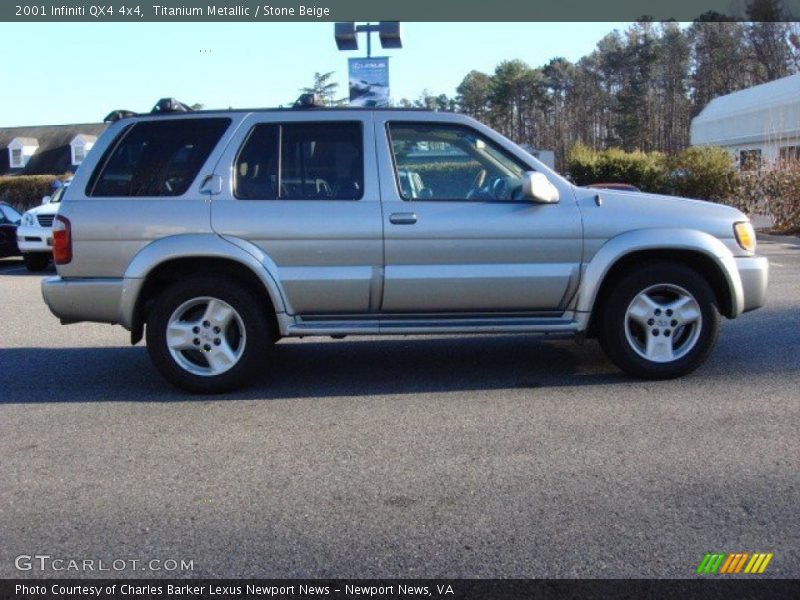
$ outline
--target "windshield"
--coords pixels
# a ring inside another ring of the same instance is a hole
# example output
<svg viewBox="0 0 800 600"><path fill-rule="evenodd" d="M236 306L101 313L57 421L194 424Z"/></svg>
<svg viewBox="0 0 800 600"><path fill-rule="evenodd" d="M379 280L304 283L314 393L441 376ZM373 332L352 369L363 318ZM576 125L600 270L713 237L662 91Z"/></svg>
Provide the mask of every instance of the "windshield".
<svg viewBox="0 0 800 600"><path fill-rule="evenodd" d="M64 192L68 186L68 183L58 188L52 195L50 203L59 203L63 196Z"/></svg>
<svg viewBox="0 0 800 600"><path fill-rule="evenodd" d="M0 206L0 210L4 213L7 219L12 223L18 223L21 221L22 215L15 209L12 206L3 204L5 205Z"/></svg>

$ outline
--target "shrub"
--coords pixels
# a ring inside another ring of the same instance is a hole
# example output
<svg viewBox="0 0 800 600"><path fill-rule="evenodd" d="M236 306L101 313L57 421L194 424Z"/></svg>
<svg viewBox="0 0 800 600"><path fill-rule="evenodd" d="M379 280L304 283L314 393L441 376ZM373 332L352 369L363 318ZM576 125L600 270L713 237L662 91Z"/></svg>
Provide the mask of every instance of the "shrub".
<svg viewBox="0 0 800 600"><path fill-rule="evenodd" d="M730 198L734 188L736 173L730 154L720 147L690 147L669 159L670 171L667 183L667 191L673 195L720 202Z"/></svg>
<svg viewBox="0 0 800 600"><path fill-rule="evenodd" d="M567 159L567 169L577 185L588 185L594 183L626 183L634 185L645 191L652 192L665 192L666 186L668 165L664 154L657 152L646 153L641 151L627 152L617 148L599 151L590 149L578 143L571 150Z"/></svg>
<svg viewBox="0 0 800 600"><path fill-rule="evenodd" d="M744 172L737 174L729 203L747 213L761 212L769 215L773 218L775 230L785 232L800 232L800 162L785 163L775 170Z"/></svg>
<svg viewBox="0 0 800 600"><path fill-rule="evenodd" d="M61 176L47 175L30 175L0 176L0 200L8 203L23 212L40 204L43 196L52 194L54 181L58 179L65 179L69 174Z"/></svg>

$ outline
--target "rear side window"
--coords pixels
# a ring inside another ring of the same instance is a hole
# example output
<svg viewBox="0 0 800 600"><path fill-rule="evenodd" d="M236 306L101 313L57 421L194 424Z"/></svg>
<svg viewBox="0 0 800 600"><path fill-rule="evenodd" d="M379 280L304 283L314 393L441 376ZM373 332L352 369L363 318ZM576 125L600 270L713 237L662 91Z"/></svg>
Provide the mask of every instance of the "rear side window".
<svg viewBox="0 0 800 600"><path fill-rule="evenodd" d="M273 200L277 199L298 200L330 199L337 200L359 200L363 195L363 142L360 122L327 122L305 123L259 124L252 129L237 157L234 174L234 192L237 198L244 199Z"/></svg>
<svg viewBox="0 0 800 600"><path fill-rule="evenodd" d="M231 123L226 117L203 119L157 120L137 123L122 132L101 160L91 178L88 188L88 196L133 197L162 196L179 196L186 192L222 135Z"/></svg>

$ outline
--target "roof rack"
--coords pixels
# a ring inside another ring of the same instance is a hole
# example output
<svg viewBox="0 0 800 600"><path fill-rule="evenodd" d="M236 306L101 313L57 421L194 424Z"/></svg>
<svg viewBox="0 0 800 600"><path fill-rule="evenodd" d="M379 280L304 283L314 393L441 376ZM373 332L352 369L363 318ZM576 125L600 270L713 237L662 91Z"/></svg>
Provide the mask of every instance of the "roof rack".
<svg viewBox="0 0 800 600"><path fill-rule="evenodd" d="M293 104L293 108L313 108L326 107L323 98L319 95L315 93L302 93Z"/></svg>
<svg viewBox="0 0 800 600"><path fill-rule="evenodd" d="M154 106L151 111L151 114L160 114L182 112L192 112L193 110L191 107L173 98L161 98Z"/></svg>

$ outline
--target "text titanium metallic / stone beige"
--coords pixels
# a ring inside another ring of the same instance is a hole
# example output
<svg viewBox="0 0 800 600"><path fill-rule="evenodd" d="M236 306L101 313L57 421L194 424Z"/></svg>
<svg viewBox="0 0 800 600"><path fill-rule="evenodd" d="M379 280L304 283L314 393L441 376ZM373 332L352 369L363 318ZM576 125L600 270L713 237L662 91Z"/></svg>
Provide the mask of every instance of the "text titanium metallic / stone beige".
<svg viewBox="0 0 800 600"><path fill-rule="evenodd" d="M733 208L705 202L631 192L577 188L509 140L465 115L422 111L311 108L182 112L160 111L146 115L123 114L103 134L66 191L53 230L57 276L42 281L44 299L62 323L96 321L123 325L137 344L146 330L147 347L157 369L169 382L192 392L219 392L241 385L263 370L274 341L284 336L475 333L556 333L596 337L615 364L637 377L674 378L698 368L715 344L721 315L730 319L764 304L768 275L767 259L755 255L755 236L747 217Z"/></svg>

